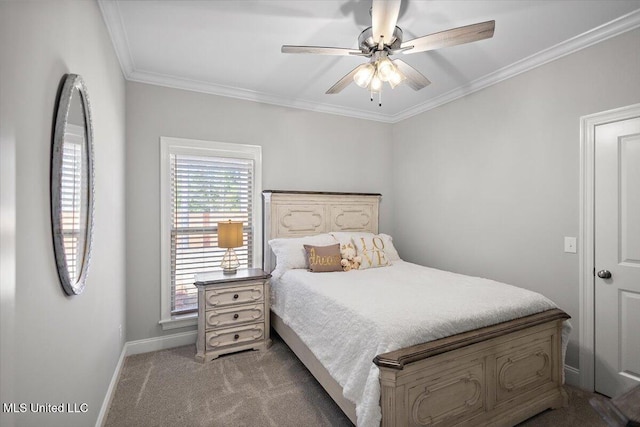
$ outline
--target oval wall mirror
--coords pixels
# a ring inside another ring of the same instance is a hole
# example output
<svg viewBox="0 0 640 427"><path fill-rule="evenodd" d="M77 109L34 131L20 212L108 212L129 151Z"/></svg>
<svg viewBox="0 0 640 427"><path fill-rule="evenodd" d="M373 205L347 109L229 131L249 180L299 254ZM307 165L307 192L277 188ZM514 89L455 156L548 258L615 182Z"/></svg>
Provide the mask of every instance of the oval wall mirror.
<svg viewBox="0 0 640 427"><path fill-rule="evenodd" d="M91 251L93 219L93 177L92 122L89 102L85 85L81 77L75 74L67 74L63 80L56 111L51 160L51 214L54 250L58 273L63 289L67 295L78 295L84 290Z"/></svg>

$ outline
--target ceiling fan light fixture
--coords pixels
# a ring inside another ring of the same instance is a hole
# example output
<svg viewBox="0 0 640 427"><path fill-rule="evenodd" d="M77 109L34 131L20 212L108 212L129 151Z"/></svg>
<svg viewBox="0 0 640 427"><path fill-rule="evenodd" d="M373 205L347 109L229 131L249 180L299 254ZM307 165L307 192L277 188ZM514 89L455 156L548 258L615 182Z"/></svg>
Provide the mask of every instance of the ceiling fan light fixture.
<svg viewBox="0 0 640 427"><path fill-rule="evenodd" d="M407 77L403 74L394 66L394 71L390 77L388 81L392 89L394 88L403 82L406 78Z"/></svg>
<svg viewBox="0 0 640 427"><path fill-rule="evenodd" d="M396 70L394 69L396 68L388 57L383 57L378 61L377 65L377 69L378 75L381 81L385 82L390 81L394 74Z"/></svg>
<svg viewBox="0 0 640 427"><path fill-rule="evenodd" d="M380 92L380 91L382 87L382 81L379 77L377 71L373 76L370 83L370 90L375 93Z"/></svg>
<svg viewBox="0 0 640 427"><path fill-rule="evenodd" d="M368 87L375 73L375 67L370 63L368 63L359 69L356 73L353 78L354 82L360 87L364 88Z"/></svg>
<svg viewBox="0 0 640 427"><path fill-rule="evenodd" d="M378 103L381 107L381 92L386 81L392 89L404 82L411 89L417 91L423 89L431 83L425 76L412 66L399 59L390 60L390 57L399 53L408 54L430 51L472 42L493 37L495 28L494 20L458 27L403 41L403 31L397 26L402 0L372 0L371 17L371 26L363 30L358 37L358 49L321 46L302 46L282 45L281 52L286 53L314 54L364 57L369 58L369 62L357 66L345 75L326 91L327 94L337 94L347 87L352 81L370 92L372 102L374 93L379 95ZM371 0L360 0L363 2Z"/></svg>

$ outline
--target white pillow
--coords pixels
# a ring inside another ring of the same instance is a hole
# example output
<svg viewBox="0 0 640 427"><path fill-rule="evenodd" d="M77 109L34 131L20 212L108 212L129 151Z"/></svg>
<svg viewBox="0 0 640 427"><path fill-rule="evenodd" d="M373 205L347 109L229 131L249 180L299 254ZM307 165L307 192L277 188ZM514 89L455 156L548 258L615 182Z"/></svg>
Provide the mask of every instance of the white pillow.
<svg viewBox="0 0 640 427"><path fill-rule="evenodd" d="M321 246L331 245L336 243L334 238L329 234L319 234L312 236L307 236L299 238L281 238L273 239L268 242L276 257L276 268L281 271L291 269L303 269L308 267L304 247L304 245Z"/></svg>
<svg viewBox="0 0 640 427"><path fill-rule="evenodd" d="M330 232L341 245L343 244L354 243L355 246L358 247L355 243L364 238L368 240L372 240L375 234L367 232ZM384 251L387 259L391 262L401 260L399 255L393 244L391 235L381 233L377 235L382 239L384 246ZM362 256L359 252L358 255Z"/></svg>

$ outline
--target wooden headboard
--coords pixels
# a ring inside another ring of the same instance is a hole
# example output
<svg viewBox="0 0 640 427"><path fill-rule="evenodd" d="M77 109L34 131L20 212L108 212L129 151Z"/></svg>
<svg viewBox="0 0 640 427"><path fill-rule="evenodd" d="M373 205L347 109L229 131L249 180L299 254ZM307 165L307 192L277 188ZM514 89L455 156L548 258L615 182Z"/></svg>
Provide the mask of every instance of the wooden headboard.
<svg viewBox="0 0 640 427"><path fill-rule="evenodd" d="M376 193L350 193L286 191L264 190L263 195L263 269L270 273L275 267L275 256L268 244L268 240L276 238L299 237L335 231L353 231L378 233L378 214L381 195Z"/></svg>

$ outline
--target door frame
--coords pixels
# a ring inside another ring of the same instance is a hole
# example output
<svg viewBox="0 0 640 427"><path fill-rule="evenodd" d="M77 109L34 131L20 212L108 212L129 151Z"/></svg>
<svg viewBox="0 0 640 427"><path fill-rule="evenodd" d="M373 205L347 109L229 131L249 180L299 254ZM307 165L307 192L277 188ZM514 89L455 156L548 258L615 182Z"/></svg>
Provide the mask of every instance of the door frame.
<svg viewBox="0 0 640 427"><path fill-rule="evenodd" d="M580 182L579 199L580 211L578 244L579 262L579 369L580 387L588 391L594 391L595 385L595 242L595 224L594 220L595 200L595 177L594 173L595 163L595 131L597 126L617 121L640 117L640 103L624 107L580 117Z"/></svg>

